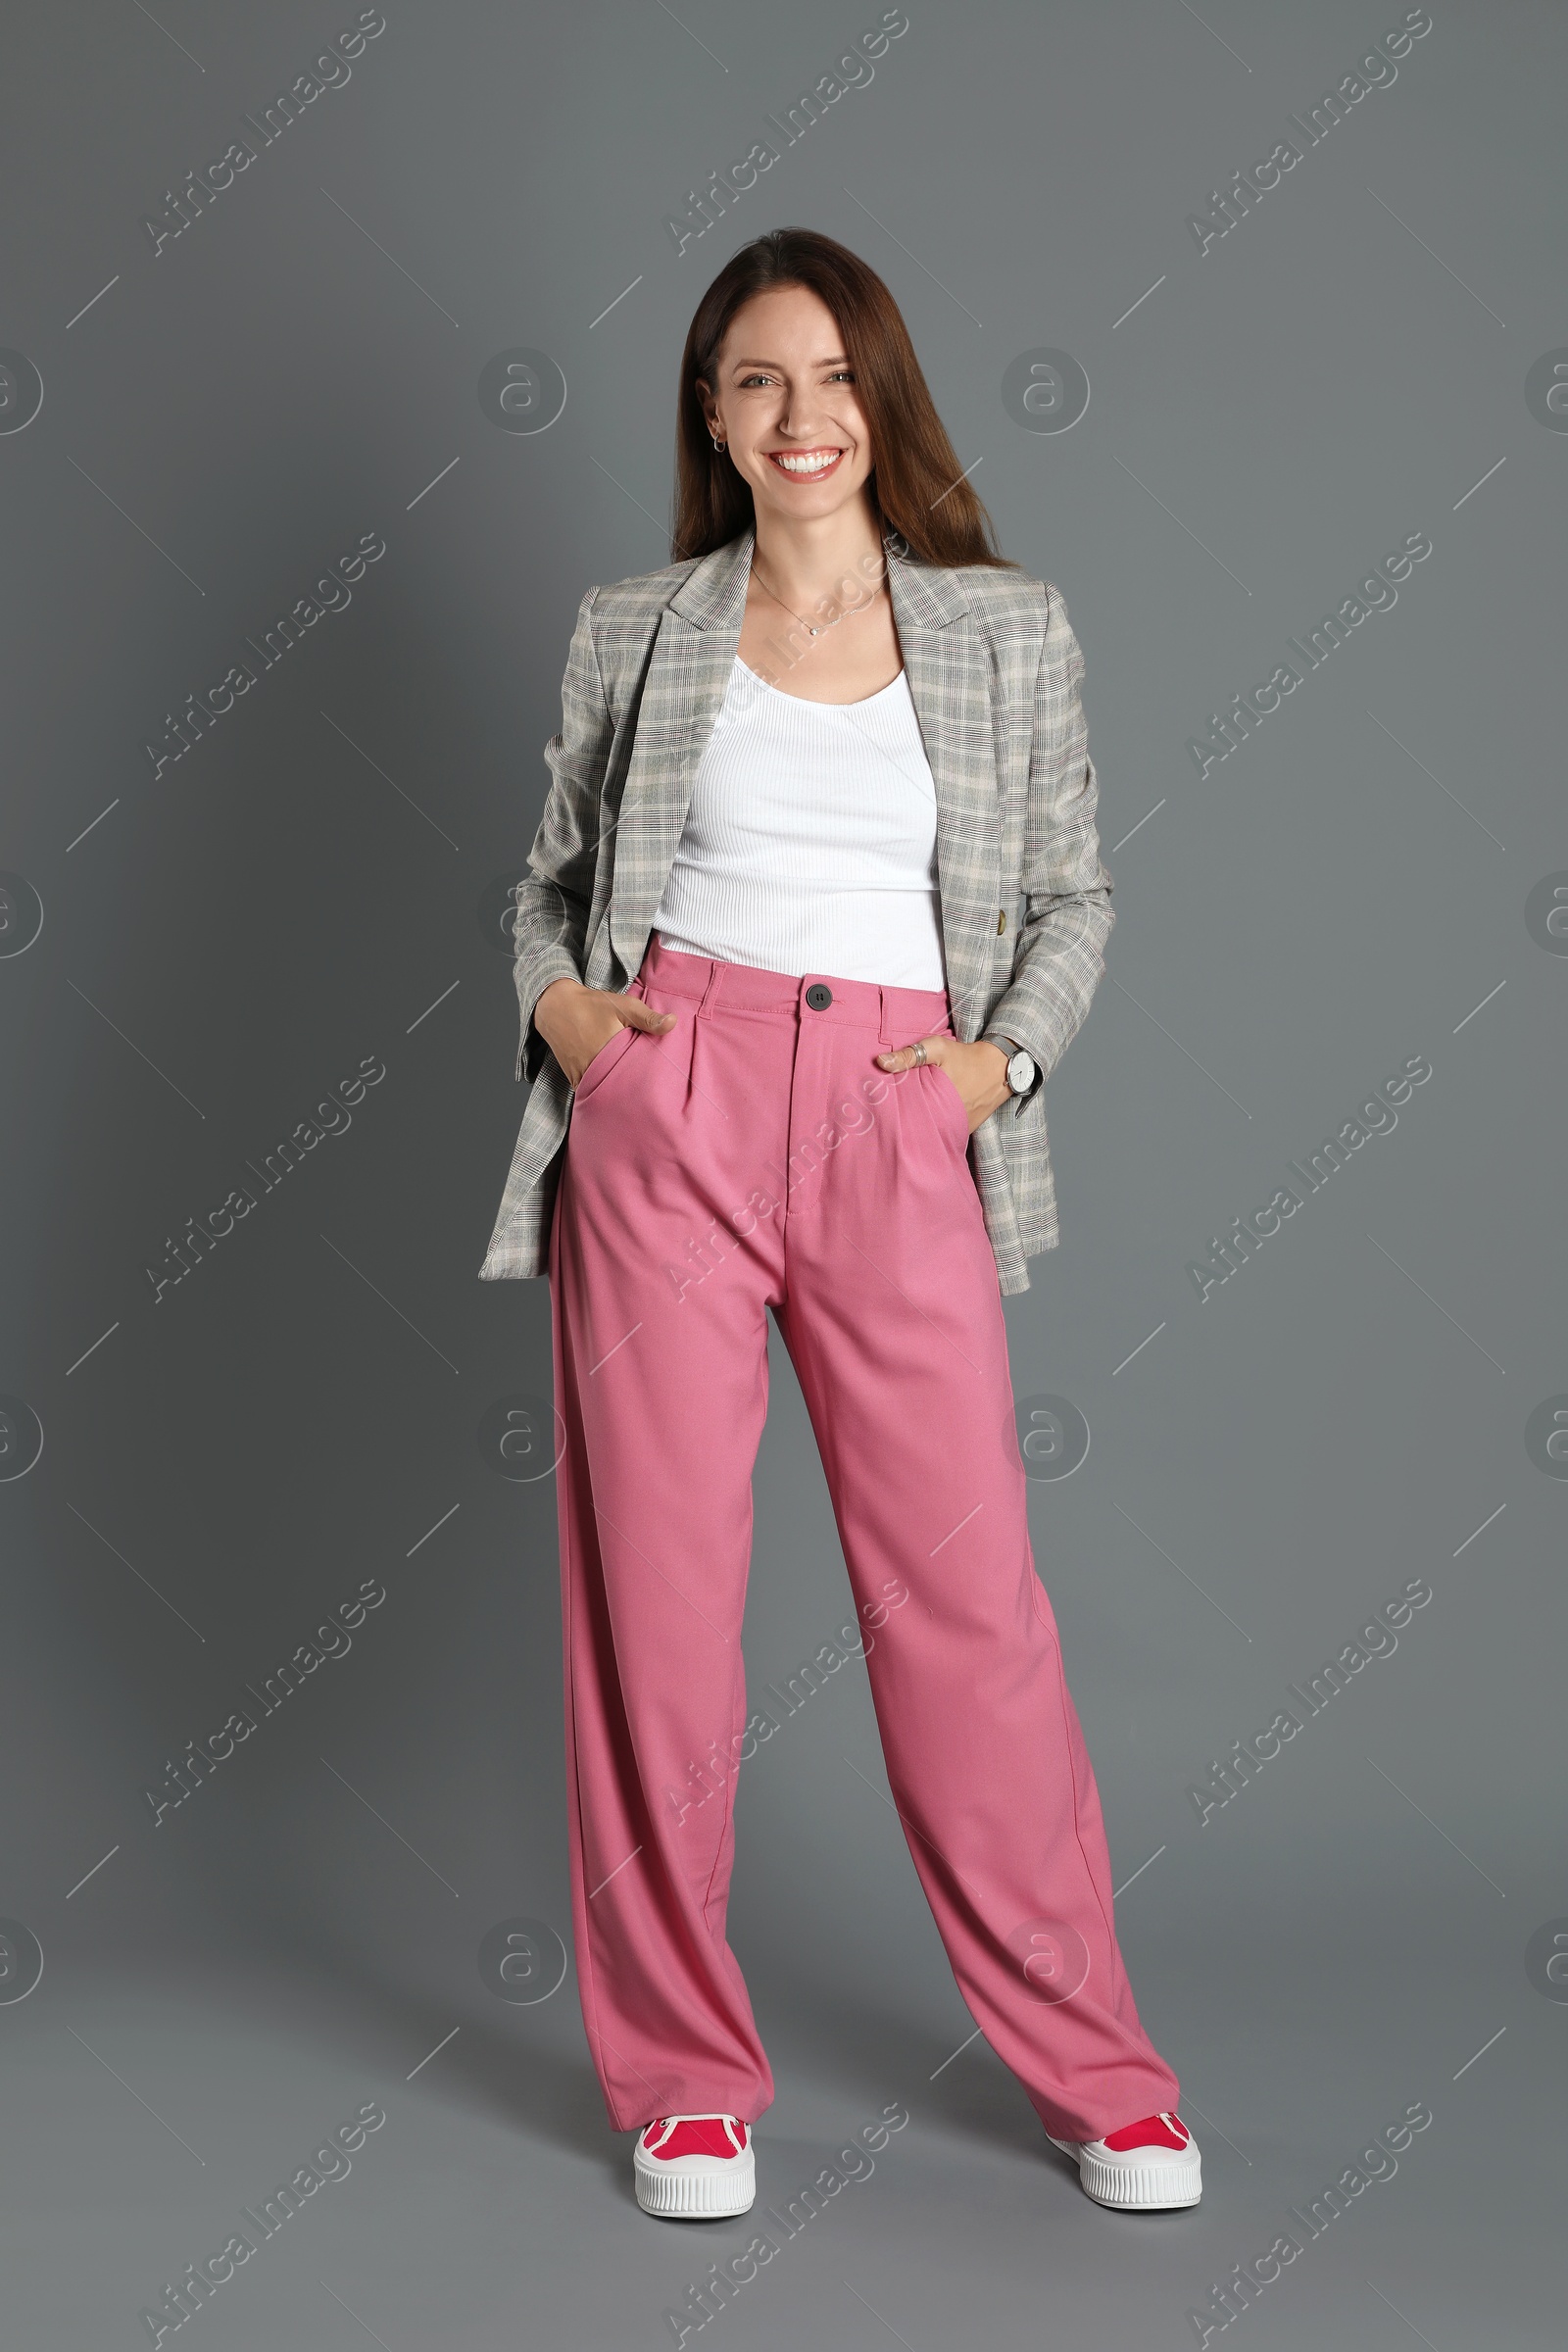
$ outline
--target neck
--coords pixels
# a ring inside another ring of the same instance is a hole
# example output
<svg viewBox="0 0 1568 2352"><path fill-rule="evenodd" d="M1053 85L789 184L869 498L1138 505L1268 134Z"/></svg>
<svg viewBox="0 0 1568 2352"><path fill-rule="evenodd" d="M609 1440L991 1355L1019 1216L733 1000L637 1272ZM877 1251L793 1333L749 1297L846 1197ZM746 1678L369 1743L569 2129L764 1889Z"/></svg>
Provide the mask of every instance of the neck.
<svg viewBox="0 0 1568 2352"><path fill-rule="evenodd" d="M861 601L883 581L885 563L878 526L868 503L862 497L830 515L798 520L783 518L763 511L757 514L754 568L760 570L772 592L786 605L806 614L826 596L850 605Z"/></svg>

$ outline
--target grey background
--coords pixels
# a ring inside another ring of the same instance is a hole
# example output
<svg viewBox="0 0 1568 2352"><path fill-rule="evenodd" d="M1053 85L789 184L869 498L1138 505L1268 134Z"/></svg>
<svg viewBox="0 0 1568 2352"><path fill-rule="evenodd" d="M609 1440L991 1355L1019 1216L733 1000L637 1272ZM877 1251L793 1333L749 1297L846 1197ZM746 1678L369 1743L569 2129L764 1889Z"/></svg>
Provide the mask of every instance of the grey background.
<svg viewBox="0 0 1568 2352"><path fill-rule="evenodd" d="M1206 2153L1202 2208L1140 2221L1096 2210L969 2025L889 1808L862 1666L841 1672L743 1776L732 1927L779 2080L760 2139L763 2200L781 2205L889 2101L908 2128L697 2337L734 2345L1163 2345L1409 2102L1434 2123L1229 2331L1264 2347L1555 2342L1562 2009L1526 1973L1530 1936L1568 1909L1559 1832L1563 1488L1526 1453L1529 1414L1563 1390L1561 960L1525 928L1529 890L1565 866L1559 690L1565 441L1526 408L1526 370L1561 343L1563 16L1545 6L1435 3L1433 30L1237 229L1200 255L1185 220L1401 20L1401 8L922 6L875 71L679 258L662 220L877 19L830 5L528 10L397 1L355 68L156 260L140 221L356 15L303 4L212 10L37 9L13 29L3 134L9 268L0 337L42 372L44 408L0 453L10 666L0 860L42 900L42 934L0 969L5 1287L0 1385L42 1422L42 1458L1 1490L7 1838L1 1904L43 1947L37 1988L3 2007L8 2338L41 2346L147 2342L139 2314L369 2098L387 2125L180 2332L213 2347L670 2343L664 2312L753 2227L658 2228L638 2213L590 2071L574 1991L508 2006L480 1979L482 1936L518 1913L567 1932L553 1488L495 1476L477 1433L498 1398L549 1393L547 1287L475 1281L521 1108L510 969L484 920L532 840L572 614L585 588L665 563L676 360L698 294L738 242L786 221L829 230L884 273L1007 553L1064 589L1079 635L1118 924L1096 1012L1050 1089L1064 1243L1007 1308L1016 1393L1070 1397L1093 1432L1085 1463L1033 1489L1034 1537L1102 1788L1133 1984ZM759 1682L785 1675L847 1620L850 1599L806 1414L777 1346L746 1650ZM1433 1079L1243 1271L1200 1304L1185 1265L1410 1054ZM1413 1576L1432 1604L1238 1799L1200 1828L1187 1788ZM1237 754L1200 779L1185 742L1411 531L1434 554ZM367 530L387 541L353 596L156 783L142 742ZM353 1121L157 1305L143 1267L367 1054L387 1066ZM368 1578L386 1590L353 1642L157 1828L142 1790ZM516 345L548 352L569 395L547 434L499 431L476 397L486 361ZM1087 369L1091 407L1063 436L1021 431L1000 398L1008 363L1048 345Z"/></svg>

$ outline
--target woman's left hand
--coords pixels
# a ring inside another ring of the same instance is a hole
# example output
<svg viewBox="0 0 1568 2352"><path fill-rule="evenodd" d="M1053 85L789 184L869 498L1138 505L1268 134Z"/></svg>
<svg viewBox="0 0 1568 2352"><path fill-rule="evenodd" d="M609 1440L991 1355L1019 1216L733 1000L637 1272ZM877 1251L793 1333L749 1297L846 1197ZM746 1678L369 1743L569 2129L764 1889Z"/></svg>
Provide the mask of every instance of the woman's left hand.
<svg viewBox="0 0 1568 2352"><path fill-rule="evenodd" d="M924 1059L945 1069L956 1088L966 1108L971 1136L1011 1095L1006 1080L1007 1058L999 1047L985 1040L967 1044L950 1036L930 1036L918 1042L924 1046ZM918 1063L914 1045L878 1054L875 1058L879 1066L889 1072L904 1072Z"/></svg>

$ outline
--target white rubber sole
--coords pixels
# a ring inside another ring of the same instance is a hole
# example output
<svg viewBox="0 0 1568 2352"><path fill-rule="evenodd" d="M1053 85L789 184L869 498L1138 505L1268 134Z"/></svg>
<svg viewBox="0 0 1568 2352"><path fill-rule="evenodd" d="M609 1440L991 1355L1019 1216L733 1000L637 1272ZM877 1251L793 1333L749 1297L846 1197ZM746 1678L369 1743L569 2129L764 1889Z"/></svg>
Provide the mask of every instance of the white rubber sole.
<svg viewBox="0 0 1568 2352"><path fill-rule="evenodd" d="M1077 2161L1082 2186L1092 2199L1110 2209L1128 2211L1177 2210L1198 2205L1201 2196L1201 2159L1195 2140L1181 2153L1170 2151L1169 2161L1143 2164L1107 2162L1091 2154L1079 2143L1064 2142L1048 2133L1054 2146Z"/></svg>
<svg viewBox="0 0 1568 2352"><path fill-rule="evenodd" d="M687 2167L706 2168L710 2160L689 2157L664 2161L645 2154L640 2138L634 2148L634 2173L637 2201L643 2211L660 2218L708 2219L738 2216L750 2210L756 2197L755 2155L750 2142L744 2156L725 2162L722 2169L683 2169Z"/></svg>

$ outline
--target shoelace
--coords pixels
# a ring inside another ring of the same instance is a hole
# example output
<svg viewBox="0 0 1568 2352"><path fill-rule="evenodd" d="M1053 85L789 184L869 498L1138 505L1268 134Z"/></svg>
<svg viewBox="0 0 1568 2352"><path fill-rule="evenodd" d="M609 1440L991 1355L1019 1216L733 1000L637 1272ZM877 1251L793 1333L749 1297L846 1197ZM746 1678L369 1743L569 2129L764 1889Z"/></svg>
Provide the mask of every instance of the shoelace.
<svg viewBox="0 0 1568 2352"><path fill-rule="evenodd" d="M707 2113L669 2113L656 2118L650 2127L645 2128L642 2143L655 2153L668 2141L677 2126L684 2123L716 2125L732 2141L737 2135L741 2144L721 2153L737 2155L745 2152L749 2127L733 2115ZM658 2131L661 2136L657 2141L650 2142L648 2132ZM718 2155L721 2151L705 2151Z"/></svg>

